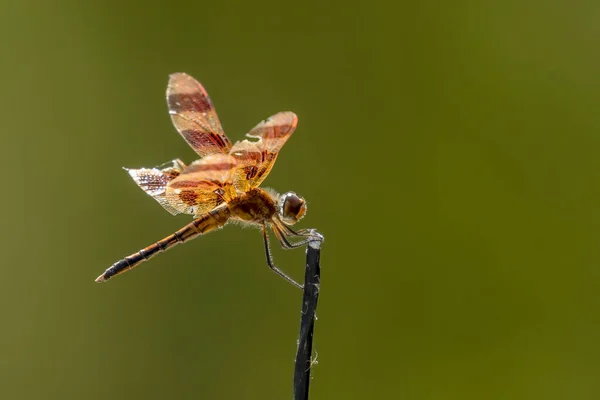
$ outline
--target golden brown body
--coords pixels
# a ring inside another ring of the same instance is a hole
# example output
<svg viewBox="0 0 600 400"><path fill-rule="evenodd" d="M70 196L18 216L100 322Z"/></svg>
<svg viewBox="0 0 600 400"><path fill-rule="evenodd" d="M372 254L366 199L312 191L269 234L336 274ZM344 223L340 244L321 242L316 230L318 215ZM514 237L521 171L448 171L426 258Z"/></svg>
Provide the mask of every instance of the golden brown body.
<svg viewBox="0 0 600 400"><path fill-rule="evenodd" d="M291 191L280 196L258 187L270 172L281 148L295 130L299 118L292 112L280 112L255 126L247 135L252 140L243 140L232 144L223 131L212 102L203 86L188 74L177 73L170 76L167 92L167 102L172 122L177 130L200 158L188 165L177 159L156 168L126 169L136 184L169 212L174 215L181 213L193 215L195 219L183 228L151 245L116 262L95 280L103 282L178 244L224 226L230 219L261 227L269 267L294 285L302 287L274 265L269 247L267 227L271 228L284 248L294 248L302 246L312 239L322 240L322 236L312 230L293 231L290 227L303 217L306 212L306 201ZM287 237L303 237L299 242L290 243Z"/></svg>
<svg viewBox="0 0 600 400"><path fill-rule="evenodd" d="M228 207L231 214L231 218L242 221L247 223L260 224L270 221L277 212L277 205L271 194L264 190L259 188L255 188L244 194L231 200Z"/></svg>
<svg viewBox="0 0 600 400"><path fill-rule="evenodd" d="M224 203L167 237L139 251L116 262L96 280L102 282L133 268L160 253L178 244L224 226L231 218L246 223L257 225L263 225L270 221L277 212L277 203L271 194L257 187L233 199L228 203Z"/></svg>

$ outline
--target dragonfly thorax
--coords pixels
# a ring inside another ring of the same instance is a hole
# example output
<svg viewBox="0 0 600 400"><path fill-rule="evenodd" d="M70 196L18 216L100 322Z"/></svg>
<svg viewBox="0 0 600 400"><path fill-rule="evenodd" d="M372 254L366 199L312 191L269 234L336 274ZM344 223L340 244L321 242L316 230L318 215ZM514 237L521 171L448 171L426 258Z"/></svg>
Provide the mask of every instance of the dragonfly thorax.
<svg viewBox="0 0 600 400"><path fill-rule="evenodd" d="M273 215L277 213L277 205L275 200L271 194L264 190L256 188L232 200L229 205L232 217L236 219L248 222L260 223L271 220Z"/></svg>

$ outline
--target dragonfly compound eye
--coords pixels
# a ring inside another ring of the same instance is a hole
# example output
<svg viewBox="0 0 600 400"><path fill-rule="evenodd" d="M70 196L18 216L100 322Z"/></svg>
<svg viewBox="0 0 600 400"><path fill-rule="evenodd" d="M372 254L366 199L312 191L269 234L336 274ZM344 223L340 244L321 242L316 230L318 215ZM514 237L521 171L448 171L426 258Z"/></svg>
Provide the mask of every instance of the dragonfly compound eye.
<svg viewBox="0 0 600 400"><path fill-rule="evenodd" d="M294 224L300 220L306 213L307 209L306 202L303 198L297 195L293 192L289 192L282 195L280 202L280 212L283 219L285 223L290 224Z"/></svg>

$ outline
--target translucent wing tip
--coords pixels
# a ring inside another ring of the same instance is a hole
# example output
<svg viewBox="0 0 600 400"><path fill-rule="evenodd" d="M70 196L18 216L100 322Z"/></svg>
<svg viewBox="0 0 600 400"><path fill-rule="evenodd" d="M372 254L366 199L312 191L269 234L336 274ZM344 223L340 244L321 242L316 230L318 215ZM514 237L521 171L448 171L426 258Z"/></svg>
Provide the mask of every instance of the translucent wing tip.
<svg viewBox="0 0 600 400"><path fill-rule="evenodd" d="M188 82L192 82L194 83L198 82L195 78L188 74L183 72L178 72L174 73L169 74L169 80L168 87L172 86L178 83Z"/></svg>
<svg viewBox="0 0 600 400"><path fill-rule="evenodd" d="M270 117L261 124L268 125L272 124L277 125L285 125L289 126L285 133L292 131L292 132L296 129L298 122L298 116L294 112L290 111L282 111Z"/></svg>
<svg viewBox="0 0 600 400"><path fill-rule="evenodd" d="M180 77L190 77L190 75L186 73L182 72L177 72L169 74L169 79L171 80L176 79Z"/></svg>

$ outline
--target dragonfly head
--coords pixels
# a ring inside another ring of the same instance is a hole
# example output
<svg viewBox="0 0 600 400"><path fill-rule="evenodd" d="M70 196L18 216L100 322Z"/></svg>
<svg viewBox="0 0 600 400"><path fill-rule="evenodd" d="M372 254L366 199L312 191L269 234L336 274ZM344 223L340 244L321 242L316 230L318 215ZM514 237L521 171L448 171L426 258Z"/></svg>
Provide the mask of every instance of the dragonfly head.
<svg viewBox="0 0 600 400"><path fill-rule="evenodd" d="M289 225L292 225L299 221L306 213L307 209L306 202L304 199L293 192L289 192L282 194L279 200L279 212L283 222Z"/></svg>

